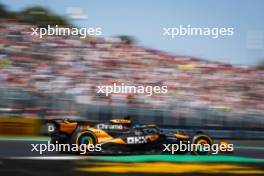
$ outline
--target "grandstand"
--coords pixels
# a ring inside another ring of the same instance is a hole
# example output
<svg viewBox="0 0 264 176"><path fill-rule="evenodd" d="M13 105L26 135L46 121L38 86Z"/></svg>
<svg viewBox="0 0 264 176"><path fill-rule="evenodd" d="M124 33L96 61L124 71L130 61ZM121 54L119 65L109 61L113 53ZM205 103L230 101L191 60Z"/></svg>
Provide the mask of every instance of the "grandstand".
<svg viewBox="0 0 264 176"><path fill-rule="evenodd" d="M264 72L248 66L237 66L163 52L158 50L146 48L133 44L127 44L117 40L97 38L92 40L77 37L47 36L41 38L31 35L31 25L22 23L15 20L1 19L0 24L0 83L1 87L0 94L0 108L21 109L33 108L38 109L72 109L81 112L76 115L80 118L103 119L131 114L140 122L151 121L161 124L179 124L183 126L194 125L200 125L263 127L264 101ZM96 93L96 85L109 85L114 83L121 83L137 85L164 85L168 86L168 94L156 94L150 97L140 94L115 94L108 96ZM37 112L39 118L52 118L47 115ZM22 118L31 114L26 112L22 115Z"/></svg>

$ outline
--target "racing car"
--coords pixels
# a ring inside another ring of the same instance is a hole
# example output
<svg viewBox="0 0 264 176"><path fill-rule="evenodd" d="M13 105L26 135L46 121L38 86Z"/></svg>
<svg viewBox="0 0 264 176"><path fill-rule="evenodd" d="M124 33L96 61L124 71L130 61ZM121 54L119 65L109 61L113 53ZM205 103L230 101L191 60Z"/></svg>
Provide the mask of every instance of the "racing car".
<svg viewBox="0 0 264 176"><path fill-rule="evenodd" d="M212 145L213 141L211 137L207 135L202 132L196 132L195 134L189 135L179 130L173 131L165 131L161 130L158 126L154 124L142 125L132 125L131 119L113 119L106 122L82 121L70 121L67 119L56 119L48 122L48 128L49 134L51 138L52 143L69 144L75 144L79 146L84 144L88 145L93 144L93 145L100 144L102 148L101 153L119 154L134 153L164 153L164 146L168 144L177 144L182 143L189 144ZM205 155L210 154L210 151L206 151L202 149L192 151L192 154L201 155ZM176 151L180 154L183 154L187 152L187 148L186 151Z"/></svg>

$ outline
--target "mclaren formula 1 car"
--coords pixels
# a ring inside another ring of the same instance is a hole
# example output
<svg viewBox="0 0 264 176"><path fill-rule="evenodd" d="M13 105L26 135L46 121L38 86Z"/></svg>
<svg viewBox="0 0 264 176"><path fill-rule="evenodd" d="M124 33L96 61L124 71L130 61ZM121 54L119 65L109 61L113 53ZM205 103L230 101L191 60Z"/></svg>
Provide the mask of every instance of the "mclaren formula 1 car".
<svg viewBox="0 0 264 176"><path fill-rule="evenodd" d="M50 134L53 143L68 144L77 144L75 145L87 144L87 145L91 144L95 145L99 143L102 148L101 153L119 154L136 153L164 153L164 147L171 147L175 144L183 143L188 144L198 144L202 145L206 144L211 145L213 144L212 138L202 132L198 132L192 135L189 135L181 131L167 132L161 130L158 126L153 124L147 125L132 125L131 120L127 119L114 119L104 123L100 122L86 121L84 122L70 121L66 119L54 120L48 122L49 136ZM211 152L200 149L191 152L194 154L201 155L205 155ZM186 151L181 150L175 152L182 154L187 152L187 148ZM169 152L172 149L168 149Z"/></svg>

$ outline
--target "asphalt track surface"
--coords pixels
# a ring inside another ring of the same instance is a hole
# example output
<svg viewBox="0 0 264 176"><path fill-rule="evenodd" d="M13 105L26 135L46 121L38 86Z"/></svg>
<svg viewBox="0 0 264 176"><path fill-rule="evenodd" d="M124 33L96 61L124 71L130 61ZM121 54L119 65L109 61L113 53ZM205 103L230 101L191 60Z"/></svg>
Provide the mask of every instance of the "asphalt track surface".
<svg viewBox="0 0 264 176"><path fill-rule="evenodd" d="M114 156L83 156L68 154L64 154L57 152L46 152L41 155L37 152L31 152L32 147L31 144L47 143L47 138L0 138L0 175L26 175L38 175L42 176L51 175L72 175L76 176L81 175L120 175L124 176L137 175L205 175L264 175L264 140L254 140L250 141L234 140L230 140L229 142L234 144L235 150L233 153L207 156L181 155L132 155L126 156L122 155Z"/></svg>

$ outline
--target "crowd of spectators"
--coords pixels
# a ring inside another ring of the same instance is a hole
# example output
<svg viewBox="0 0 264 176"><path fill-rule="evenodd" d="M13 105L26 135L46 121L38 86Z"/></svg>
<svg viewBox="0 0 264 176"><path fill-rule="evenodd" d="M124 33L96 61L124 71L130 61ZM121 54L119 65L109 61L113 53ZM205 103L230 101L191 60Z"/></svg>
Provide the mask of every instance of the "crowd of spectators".
<svg viewBox="0 0 264 176"><path fill-rule="evenodd" d="M73 37L57 36L46 36L42 38L31 34L31 25L19 23L13 20L2 20L0 23L0 83L12 87L42 94L58 94L70 97L77 103L86 104L113 106L126 105L134 107L138 107L165 108L175 110L174 108L179 106L192 108L207 109L214 109L227 112L249 113L253 112L264 113L264 71L258 70L252 67L244 66L237 66L184 56L180 56L152 49L148 49L135 44L127 44L117 39L107 39L88 37L85 39L81 39L77 36ZM110 97L103 94L97 94L97 85L110 85L114 83L124 83L128 85L139 85L168 86L168 94L155 94L151 96L147 96L143 94L112 94Z"/></svg>

